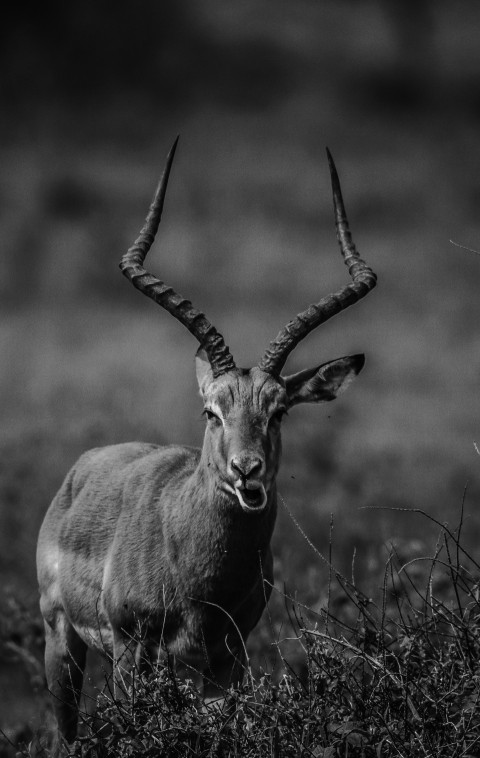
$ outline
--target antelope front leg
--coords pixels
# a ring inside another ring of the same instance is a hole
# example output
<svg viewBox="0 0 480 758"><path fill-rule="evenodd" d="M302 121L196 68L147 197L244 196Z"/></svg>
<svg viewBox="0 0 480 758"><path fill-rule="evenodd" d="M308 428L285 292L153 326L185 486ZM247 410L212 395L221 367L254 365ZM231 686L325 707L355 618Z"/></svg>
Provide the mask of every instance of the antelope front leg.
<svg viewBox="0 0 480 758"><path fill-rule="evenodd" d="M145 664L144 656L145 652L145 646L141 639L135 636L128 636L122 631L114 631L113 646L113 670L114 692L115 698L119 700L124 700L129 697L129 693L136 677L144 668Z"/></svg>
<svg viewBox="0 0 480 758"><path fill-rule="evenodd" d="M60 734L67 743L73 742L77 733L78 711L86 659L86 646L73 628L63 612L58 612L52 625L45 621L45 669L48 687L53 697L53 706ZM54 750L55 755L61 754L61 745L57 739Z"/></svg>
<svg viewBox="0 0 480 758"><path fill-rule="evenodd" d="M209 669L204 675L204 701L207 706L215 703L224 704L229 711L234 709L234 703L233 699L228 697L228 689L232 686L237 687L243 680L246 669L246 656L243 648L240 650L232 651L232 655L219 659L215 659L211 660Z"/></svg>

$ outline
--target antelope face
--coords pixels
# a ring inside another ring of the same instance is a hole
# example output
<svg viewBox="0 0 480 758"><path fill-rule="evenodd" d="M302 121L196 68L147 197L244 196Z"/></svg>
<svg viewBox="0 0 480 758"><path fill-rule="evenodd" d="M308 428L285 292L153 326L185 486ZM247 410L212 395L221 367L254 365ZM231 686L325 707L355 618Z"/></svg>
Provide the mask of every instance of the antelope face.
<svg viewBox="0 0 480 758"><path fill-rule="evenodd" d="M332 400L345 389L362 368L364 361L363 354L339 359L285 378L274 376L257 367L249 369L234 369L214 378L210 362L205 352L199 349L196 360L197 377L204 404L206 427L204 448L212 471L223 490L236 497L243 510L250 513L264 511L268 502L268 494L274 484L279 464L281 449L281 422L290 407L301 402L323 402Z"/></svg>
<svg viewBox="0 0 480 758"><path fill-rule="evenodd" d="M277 473L281 449L280 427L282 419L288 408L288 399L284 383L255 367L251 369L234 369L214 379L208 358L202 350L197 355L197 376L204 405L204 414L206 418L205 450L216 478L222 490L236 497L243 510L250 513L263 511L267 505L269 493Z"/></svg>

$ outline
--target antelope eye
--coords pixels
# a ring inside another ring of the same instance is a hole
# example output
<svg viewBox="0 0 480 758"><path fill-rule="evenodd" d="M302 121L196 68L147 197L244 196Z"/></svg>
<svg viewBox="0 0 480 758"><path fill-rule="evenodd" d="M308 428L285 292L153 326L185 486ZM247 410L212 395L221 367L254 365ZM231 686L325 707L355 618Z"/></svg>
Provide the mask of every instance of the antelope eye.
<svg viewBox="0 0 480 758"><path fill-rule="evenodd" d="M273 413L270 419L271 424L272 423L279 423L281 422L283 418L287 413L286 409L279 409Z"/></svg>
<svg viewBox="0 0 480 758"><path fill-rule="evenodd" d="M219 417L212 411L211 410L206 408L207 409L204 409L203 413L206 417L208 421L214 421L217 423L221 423L221 421Z"/></svg>

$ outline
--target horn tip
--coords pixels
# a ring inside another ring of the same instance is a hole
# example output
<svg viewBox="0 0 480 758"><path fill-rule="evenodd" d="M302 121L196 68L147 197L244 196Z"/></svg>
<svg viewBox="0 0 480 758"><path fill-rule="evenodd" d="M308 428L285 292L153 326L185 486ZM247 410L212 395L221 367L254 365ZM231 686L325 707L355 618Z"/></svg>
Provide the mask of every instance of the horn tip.
<svg viewBox="0 0 480 758"><path fill-rule="evenodd" d="M180 134L178 134L175 139L169 152L167 158L167 165L171 165L172 162L177 148L180 137Z"/></svg>
<svg viewBox="0 0 480 758"><path fill-rule="evenodd" d="M335 163L332 155L328 147L326 147L326 150L329 167L332 178L334 177L338 177L338 175Z"/></svg>

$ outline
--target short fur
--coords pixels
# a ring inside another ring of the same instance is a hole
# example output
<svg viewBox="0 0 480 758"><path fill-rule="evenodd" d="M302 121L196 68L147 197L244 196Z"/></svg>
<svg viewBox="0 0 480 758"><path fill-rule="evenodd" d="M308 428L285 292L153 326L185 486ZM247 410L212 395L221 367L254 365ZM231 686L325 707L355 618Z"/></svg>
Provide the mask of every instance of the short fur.
<svg viewBox="0 0 480 758"><path fill-rule="evenodd" d="M180 663L203 672L206 699L223 695L228 684L242 681L246 640L267 602L273 578L270 544L276 513L276 481L281 449L280 427L283 414L296 403L330 401L346 388L363 366L363 355L342 358L283 379L279 376L290 352L310 331L367 294L376 284L376 275L360 257L351 238L336 169L328 152L338 241L352 282L310 307L288 322L269 346L258 366L248 370L238 369L221 335L200 311L161 280L149 273L143 264L159 226L176 145L175 140L140 235L121 260L120 268L133 285L177 318L199 341L201 348L197 356L197 377L207 422L202 450L131 443L89 451L73 467L48 511L39 536L37 563L46 638L46 673L61 735L70 743L76 735L79 696L88 646L105 651L114 661L114 678L117 694L127 691L130 671L160 648Z"/></svg>
<svg viewBox="0 0 480 758"><path fill-rule="evenodd" d="M37 557L42 610L46 634L46 672L61 735L69 742L76 736L77 707L88 646L107 653L115 663L115 682L121 690L128 680L128 672L143 655L160 647L179 663L203 672L206 699L221 696L230 683L238 683L243 677L245 643L268 601L273 577L270 543L276 516L276 480L281 448L280 430L281 416L294 403L332 399L363 366L363 355L345 358L283 380L255 368L247 370L236 369L214 379L206 356L201 351L197 357L197 376L208 419L203 448L130 443L100 448L85 453L72 468L47 513L40 532Z"/></svg>

